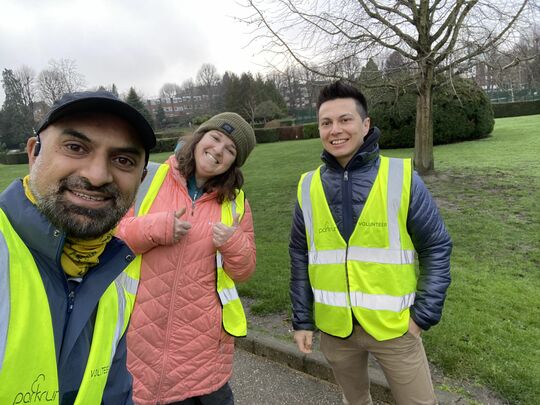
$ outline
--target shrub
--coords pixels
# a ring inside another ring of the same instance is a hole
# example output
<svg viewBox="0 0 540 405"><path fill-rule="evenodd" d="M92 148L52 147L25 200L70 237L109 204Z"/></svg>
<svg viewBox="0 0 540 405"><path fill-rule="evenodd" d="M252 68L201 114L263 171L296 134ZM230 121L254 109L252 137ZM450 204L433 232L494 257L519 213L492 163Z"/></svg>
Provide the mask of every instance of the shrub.
<svg viewBox="0 0 540 405"><path fill-rule="evenodd" d="M280 121L276 119L274 120L268 121L264 126L264 128L277 128L281 126Z"/></svg>
<svg viewBox="0 0 540 405"><path fill-rule="evenodd" d="M440 86L434 90L433 115L433 141L435 145L462 141L486 137L492 132L494 124L493 112L489 99L481 89L470 80L457 78L452 83ZM397 95L393 92L380 96L380 102L370 108L370 114L372 121L372 125L379 127L382 133L380 143L382 148L414 147L415 138L416 112L416 93L414 87L410 86Z"/></svg>
<svg viewBox="0 0 540 405"><path fill-rule="evenodd" d="M200 125L212 117L209 115L200 115L202 116L197 116L193 118L192 123L194 125Z"/></svg>
<svg viewBox="0 0 540 405"><path fill-rule="evenodd" d="M277 128L263 128L261 129L255 129L255 135L257 143L266 143L277 142L279 139L278 131Z"/></svg>
<svg viewBox="0 0 540 405"><path fill-rule="evenodd" d="M305 123L304 126L303 135L304 133L304 139L318 138L319 137L318 124L316 123Z"/></svg>
<svg viewBox="0 0 540 405"><path fill-rule="evenodd" d="M290 118L286 118L288 119L280 119L279 122L280 126L283 127L292 126L294 121L294 119Z"/></svg>
<svg viewBox="0 0 540 405"><path fill-rule="evenodd" d="M19 164L27 164L28 162L28 156L27 152L14 152L10 153L0 154L0 163L8 165Z"/></svg>
<svg viewBox="0 0 540 405"><path fill-rule="evenodd" d="M170 138L158 138L156 144L156 145L151 151L152 153L167 152L173 152L175 148L178 141L179 137L172 137Z"/></svg>
<svg viewBox="0 0 540 405"><path fill-rule="evenodd" d="M155 133L157 139L171 138L175 137L178 138L184 135L184 133L177 128L169 128L171 129L166 129Z"/></svg>
<svg viewBox="0 0 540 405"><path fill-rule="evenodd" d="M492 104L492 106L495 118L507 117L522 116L529 115L540 114L540 99L535 101L516 102L504 103L496 103Z"/></svg>
<svg viewBox="0 0 540 405"><path fill-rule="evenodd" d="M291 140L304 139L303 132L303 127L304 126L301 125L297 126L289 126L277 128L279 141Z"/></svg>

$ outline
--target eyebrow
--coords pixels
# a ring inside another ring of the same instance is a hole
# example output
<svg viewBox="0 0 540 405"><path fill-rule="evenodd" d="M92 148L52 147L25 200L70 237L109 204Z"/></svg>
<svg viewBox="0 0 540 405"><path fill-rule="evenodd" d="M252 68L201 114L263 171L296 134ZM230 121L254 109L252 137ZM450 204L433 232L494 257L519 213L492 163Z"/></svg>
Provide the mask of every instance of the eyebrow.
<svg viewBox="0 0 540 405"><path fill-rule="evenodd" d="M74 129L67 128L62 131L61 135L70 136L79 139L84 142L92 144L92 140L84 134ZM145 153L143 149L132 146L127 146L125 147L119 147L113 148L113 151L122 153L126 153L136 155L141 155Z"/></svg>
<svg viewBox="0 0 540 405"><path fill-rule="evenodd" d="M346 116L353 116L355 115L349 112L345 113L344 113L338 116L338 118L342 118ZM320 120L331 119L331 117L324 116L320 118Z"/></svg>
<svg viewBox="0 0 540 405"><path fill-rule="evenodd" d="M220 131L219 130L215 130L217 134L219 134L220 137L223 137L233 140L230 137L224 134ZM230 146L234 147L235 151L237 149L235 144L234 141L233 142ZM219 138L221 139L223 138Z"/></svg>

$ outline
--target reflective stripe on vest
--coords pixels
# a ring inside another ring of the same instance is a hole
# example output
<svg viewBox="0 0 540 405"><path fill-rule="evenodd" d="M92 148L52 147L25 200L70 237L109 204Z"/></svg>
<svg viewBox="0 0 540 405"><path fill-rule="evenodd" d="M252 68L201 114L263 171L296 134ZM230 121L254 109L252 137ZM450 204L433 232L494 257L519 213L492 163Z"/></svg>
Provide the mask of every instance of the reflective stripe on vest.
<svg viewBox="0 0 540 405"><path fill-rule="evenodd" d="M320 176L320 169L304 174L299 182L298 197L303 213L308 243L310 280L314 294L315 323L322 330L335 336L345 337L352 333L352 321L351 310L367 332L380 341L403 335L408 327L409 307L414 303L416 283L414 268L415 250L406 229L406 222L412 172L410 160L390 159L381 156L379 171L348 245L340 235L325 197ZM313 206L311 201L316 201L319 205Z"/></svg>
<svg viewBox="0 0 540 405"><path fill-rule="evenodd" d="M216 254L217 282L217 290L222 307L222 322L224 330L231 335L237 337L247 336L247 320L237 291L233 280L228 276L223 267L223 259L219 249ZM239 222L242 218L244 213L244 194L242 190L239 190L234 201L224 201L221 205L221 222L228 226L232 226L236 215L239 215Z"/></svg>
<svg viewBox="0 0 540 405"><path fill-rule="evenodd" d="M47 295L38 269L31 253L12 227L4 213L0 209L0 292L1 296L0 319L0 403L43 403L58 404L60 399L58 393L58 376L54 335ZM100 404L110 368L118 343L126 329L133 307L140 271L140 258L135 258L106 290L99 301L90 350L80 387L74 405L93 404ZM9 260L10 251L16 256L17 260Z"/></svg>
<svg viewBox="0 0 540 405"><path fill-rule="evenodd" d="M149 210L160 189L161 186L166 177L167 173L169 169L169 165L152 162L148 162L147 167L147 173L137 192L134 205L134 216L140 216L146 214Z"/></svg>
<svg viewBox="0 0 540 405"><path fill-rule="evenodd" d="M234 282L226 273L223 268L223 260L218 250L216 253L216 288L222 307L222 321L224 330L231 335L237 337L246 336L247 332L247 323L244 311L237 291ZM138 216L144 215L148 212L160 189L165 179L169 169L168 164L158 164L150 161L147 168L148 172L138 192L135 203L135 215ZM238 214L242 219L244 212L244 194L242 190L239 190L235 200L233 202L225 201L221 204L221 222L231 227L235 215Z"/></svg>

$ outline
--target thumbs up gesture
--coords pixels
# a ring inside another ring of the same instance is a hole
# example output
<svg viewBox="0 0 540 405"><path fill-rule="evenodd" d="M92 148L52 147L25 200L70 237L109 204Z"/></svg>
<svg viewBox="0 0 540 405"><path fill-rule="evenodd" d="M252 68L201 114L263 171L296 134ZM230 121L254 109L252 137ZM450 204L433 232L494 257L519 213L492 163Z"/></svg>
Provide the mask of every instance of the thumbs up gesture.
<svg viewBox="0 0 540 405"><path fill-rule="evenodd" d="M180 217L184 214L186 210L185 208L181 208L181 209L175 212L174 215L173 236L173 240L176 244L189 230L191 228L191 224L189 222L181 220Z"/></svg>
<svg viewBox="0 0 540 405"><path fill-rule="evenodd" d="M238 214L234 216L234 217L232 226L228 226L220 222L213 224L213 242L216 247L223 245L233 234L238 227L239 223L240 215Z"/></svg>

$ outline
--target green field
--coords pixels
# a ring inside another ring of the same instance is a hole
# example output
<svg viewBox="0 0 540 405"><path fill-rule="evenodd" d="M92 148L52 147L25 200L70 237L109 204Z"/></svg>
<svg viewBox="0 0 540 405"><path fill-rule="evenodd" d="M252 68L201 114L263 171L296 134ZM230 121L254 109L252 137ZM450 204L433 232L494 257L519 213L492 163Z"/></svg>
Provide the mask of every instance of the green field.
<svg viewBox="0 0 540 405"><path fill-rule="evenodd" d="M512 403L540 404L540 195L540 115L524 117L498 119L492 137L477 141L435 147L436 174L424 179L436 199L454 242L452 262L452 281L441 323L423 335L429 359L449 376L488 386ZM301 173L315 168L320 162L320 141L316 139L258 145L244 167L246 194L253 209L257 244L257 270L253 278L239 288L242 294L256 299L252 309L260 313L280 311L289 308L288 288L289 268L287 247L292 213L296 196L296 184ZM0 166L0 190L14 178L26 174L26 166ZM412 157L412 149L384 150L387 156ZM152 160L164 161L168 154L152 155Z"/></svg>

